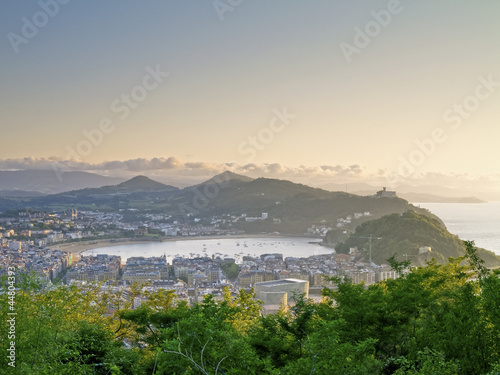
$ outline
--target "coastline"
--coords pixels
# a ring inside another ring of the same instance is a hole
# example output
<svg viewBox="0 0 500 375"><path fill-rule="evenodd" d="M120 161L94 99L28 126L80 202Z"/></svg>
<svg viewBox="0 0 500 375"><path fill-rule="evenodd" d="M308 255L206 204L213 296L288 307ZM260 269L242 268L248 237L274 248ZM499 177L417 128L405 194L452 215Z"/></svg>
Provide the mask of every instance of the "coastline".
<svg viewBox="0 0 500 375"><path fill-rule="evenodd" d="M69 252L73 254L80 254L85 251L104 247L108 247L121 245L136 244L144 244L151 243L159 241L152 241L140 240L136 241L123 238L125 239L120 239L94 240L68 243L64 243L49 247L56 250L60 250Z"/></svg>
<svg viewBox="0 0 500 375"><path fill-rule="evenodd" d="M51 249L66 251L71 253L74 255L78 255L86 251L99 248L123 245L141 244L145 244L163 242L189 241L192 240L203 240L249 238L269 238L284 237L295 238L293 237L307 238L307 236L297 236L281 234L277 235L267 234L240 234L242 235L220 236L206 236L184 237L171 237L162 239L162 241L158 241L139 239L136 240L128 238L123 238L100 240L94 240L59 244L54 246L50 246ZM320 239L315 237L309 237L312 239Z"/></svg>

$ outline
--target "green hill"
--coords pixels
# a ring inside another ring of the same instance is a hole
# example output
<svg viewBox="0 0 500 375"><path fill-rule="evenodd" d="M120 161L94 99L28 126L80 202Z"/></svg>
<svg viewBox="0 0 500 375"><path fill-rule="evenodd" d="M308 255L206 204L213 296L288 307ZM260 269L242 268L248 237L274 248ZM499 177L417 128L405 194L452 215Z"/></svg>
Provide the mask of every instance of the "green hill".
<svg viewBox="0 0 500 375"><path fill-rule="evenodd" d="M176 194L171 195L163 201L155 204L156 211L162 211L174 215L194 214L196 217L207 218L228 213L237 217L245 214L249 217L259 217L264 213L268 213L268 219L249 222L239 219L232 227L244 230L249 233L272 232L278 232L288 234L304 234L310 225L320 225L336 227L338 219L350 217L354 217L354 213L362 213L361 217L344 226L352 231L358 225L365 221L393 213L400 213L410 209L432 217L439 221L437 217L425 210L413 206L405 200L398 198L378 198L354 195L343 192L332 192L284 180L263 178L259 178L252 180L238 178L223 178L218 175L217 184L212 180L196 186L187 188ZM363 215L368 211L370 215Z"/></svg>
<svg viewBox="0 0 500 375"><path fill-rule="evenodd" d="M64 210L69 208L88 209L115 210L122 208L137 208L139 209L149 207L153 201L165 199L166 195L179 191L179 189L173 186L163 184L152 180L144 176L138 176L116 185L112 185L95 188L87 188L38 197L0 199L0 211L10 209L21 209L27 207L45 210Z"/></svg>
<svg viewBox="0 0 500 375"><path fill-rule="evenodd" d="M64 193L40 197L0 200L0 210L30 207L45 210L63 210L72 208L111 211L133 209L140 212L146 211L170 215L182 222L190 222L194 217L203 219L205 223L210 223L214 217L229 215L233 216L230 224L225 224L227 228L242 230L248 233L277 232L285 234L302 235L313 225L336 228L339 219L345 220L343 229L352 230L365 221L379 218L385 215L413 210L440 220L429 212L413 206L402 198L377 198L324 190L284 180L264 178L254 179L229 172L224 172L203 183L182 189L156 182L144 176L140 176L116 185L70 191ZM261 218L263 212L268 214L268 219L248 221L245 217ZM353 218L350 223L348 217Z"/></svg>
<svg viewBox="0 0 500 375"><path fill-rule="evenodd" d="M372 259L377 264L387 263L387 259L395 254L398 260L405 260L406 256L415 265L424 265L426 260L436 259L438 263L444 264L449 257L458 257L465 254L465 248L459 237L451 234L441 222L431 217L413 211L409 211L402 214L393 214L385 216L379 219L366 222L357 227L355 232L345 241L337 244L336 251L340 253L347 253L351 247L357 247L367 261L369 257L369 241L367 237L373 236L372 245ZM478 253L488 266L500 266L500 258L490 251L479 249ZM431 247L431 251L419 254L420 247ZM329 233L325 238L325 242L331 242L333 233Z"/></svg>

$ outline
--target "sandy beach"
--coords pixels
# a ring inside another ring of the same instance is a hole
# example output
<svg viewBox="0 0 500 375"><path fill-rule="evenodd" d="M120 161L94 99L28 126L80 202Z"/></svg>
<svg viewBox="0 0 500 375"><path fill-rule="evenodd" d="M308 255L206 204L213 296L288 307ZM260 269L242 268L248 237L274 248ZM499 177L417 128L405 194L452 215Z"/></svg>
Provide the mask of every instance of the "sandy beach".
<svg viewBox="0 0 500 375"><path fill-rule="evenodd" d="M70 252L74 254L79 254L85 251L94 249L98 248L114 246L130 244L145 244L154 242L158 241L137 241L124 238L125 239L105 240L98 240L77 242L69 243L65 243L52 246L49 247L53 249L66 251Z"/></svg>
<svg viewBox="0 0 500 375"><path fill-rule="evenodd" d="M80 242L66 243L50 246L53 249L67 251L75 254L79 254L85 251L105 247L133 244L144 244L160 242L160 241L136 240L128 238L122 238L118 239L113 239L85 241ZM192 237L182 237L164 238L161 242L186 241L207 239L205 240L220 239L243 238L263 238L286 237L290 236L279 235L249 234L241 234L243 235L223 236L214 236Z"/></svg>

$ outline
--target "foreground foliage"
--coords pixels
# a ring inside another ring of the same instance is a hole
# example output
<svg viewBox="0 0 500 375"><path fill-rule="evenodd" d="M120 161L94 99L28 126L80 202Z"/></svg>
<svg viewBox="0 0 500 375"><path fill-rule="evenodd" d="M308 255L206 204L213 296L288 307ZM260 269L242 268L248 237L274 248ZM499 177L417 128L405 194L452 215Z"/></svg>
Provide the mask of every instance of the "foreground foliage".
<svg viewBox="0 0 500 375"><path fill-rule="evenodd" d="M485 269L471 242L465 242L466 255L442 265L433 262L407 273L400 278L365 287L340 280L336 289L324 289L321 303L295 295L296 303L291 309L261 317L261 307L254 294L241 291L234 297L227 291L220 301L209 295L198 305L190 307L185 303L176 301L172 291L151 293L149 302L134 311L126 304L117 304L115 316L103 317L104 311L114 303L113 295L99 296L95 288L62 287L42 291L27 279L16 295L16 368L9 368L5 354L0 357L0 373L33 374L329 374L500 374L500 272ZM9 344L7 324L0 326L0 344L3 349ZM2 323L7 321L7 294L0 295ZM124 342L130 343L131 347L125 348ZM404 265L394 263L396 268Z"/></svg>

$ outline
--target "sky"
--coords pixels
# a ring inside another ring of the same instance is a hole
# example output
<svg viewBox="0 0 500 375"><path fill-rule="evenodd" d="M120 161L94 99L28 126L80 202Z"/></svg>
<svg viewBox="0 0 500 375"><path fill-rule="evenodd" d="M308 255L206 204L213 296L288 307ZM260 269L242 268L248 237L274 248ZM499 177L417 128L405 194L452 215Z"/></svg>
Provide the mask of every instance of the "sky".
<svg viewBox="0 0 500 375"><path fill-rule="evenodd" d="M500 146L500 28L498 21L500 2L493 0L474 2L469 0L311 1L218 0L212 1L47 0L33 1L5 0L0 3L0 169L43 169L55 166L113 176L139 173L164 178L205 176L228 169L248 175L296 179L318 185L330 182L362 181L392 186L403 182L455 184L470 181L500 189Z"/></svg>

